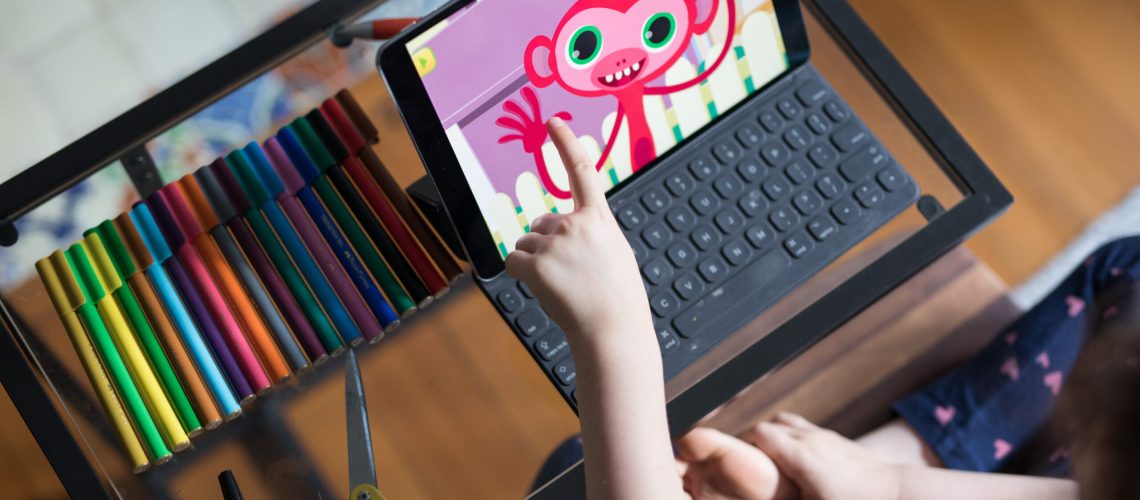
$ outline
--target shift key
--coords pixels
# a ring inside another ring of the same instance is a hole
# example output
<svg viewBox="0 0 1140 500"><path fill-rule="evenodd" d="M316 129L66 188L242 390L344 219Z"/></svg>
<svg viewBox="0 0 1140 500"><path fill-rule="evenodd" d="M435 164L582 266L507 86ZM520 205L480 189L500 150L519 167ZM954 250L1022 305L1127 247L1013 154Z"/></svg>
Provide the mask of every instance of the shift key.
<svg viewBox="0 0 1140 500"><path fill-rule="evenodd" d="M755 293L761 291L786 270L790 263L786 254L779 251L770 251L754 262L741 270L734 276L683 312L673 320L673 324L680 335L686 338L692 338L707 328L714 325L720 317L730 312L733 307Z"/></svg>
<svg viewBox="0 0 1140 500"><path fill-rule="evenodd" d="M891 160L886 151L878 146L872 145L861 149L850 158L842 163L839 168L840 173L850 182L856 182L865 178L873 172L888 164Z"/></svg>

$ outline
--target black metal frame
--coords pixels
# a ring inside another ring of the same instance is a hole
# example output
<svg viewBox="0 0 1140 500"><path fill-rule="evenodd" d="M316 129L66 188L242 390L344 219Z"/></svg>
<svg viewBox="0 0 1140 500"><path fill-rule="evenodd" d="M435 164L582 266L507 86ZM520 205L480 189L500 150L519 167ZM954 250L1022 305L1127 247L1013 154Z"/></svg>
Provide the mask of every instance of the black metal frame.
<svg viewBox="0 0 1140 500"><path fill-rule="evenodd" d="M670 401L667 406L671 435L679 436L698 423L700 419L729 400L757 379L810 347L910 277L958 245L1009 207L1014 199L937 107L845 0L809 0L805 3L840 44L924 144L965 197L960 203L931 220L924 227L838 287ZM580 462L532 494L531 498L585 498L584 468Z"/></svg>
<svg viewBox="0 0 1140 500"><path fill-rule="evenodd" d="M845 0L810 0L812 10L874 82L922 140L966 197L890 252L756 344L747 349L668 404L672 434L682 434L708 412L724 403L758 377L814 343L989 222L1012 203L1012 197L944 116ZM12 221L237 87L325 36L326 29L384 0L321 0L198 72L34 166L0 186L0 233L10 230ZM70 496L89 498L110 498L103 482L56 409L19 340L13 319L0 301L0 379ZM583 468L578 464L534 494L542 498L578 498L585 497Z"/></svg>

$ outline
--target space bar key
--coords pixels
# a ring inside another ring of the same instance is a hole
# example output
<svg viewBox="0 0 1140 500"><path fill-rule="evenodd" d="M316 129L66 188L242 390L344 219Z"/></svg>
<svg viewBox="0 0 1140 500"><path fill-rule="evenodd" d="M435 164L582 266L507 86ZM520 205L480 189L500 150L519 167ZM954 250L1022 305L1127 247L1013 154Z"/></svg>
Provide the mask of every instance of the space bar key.
<svg viewBox="0 0 1140 500"><path fill-rule="evenodd" d="M790 264L785 252L777 250L768 252L756 261L741 270L734 276L676 317L673 323L679 334L686 338L691 338L712 325L722 316L730 312L733 307L754 293L759 291L783 272Z"/></svg>

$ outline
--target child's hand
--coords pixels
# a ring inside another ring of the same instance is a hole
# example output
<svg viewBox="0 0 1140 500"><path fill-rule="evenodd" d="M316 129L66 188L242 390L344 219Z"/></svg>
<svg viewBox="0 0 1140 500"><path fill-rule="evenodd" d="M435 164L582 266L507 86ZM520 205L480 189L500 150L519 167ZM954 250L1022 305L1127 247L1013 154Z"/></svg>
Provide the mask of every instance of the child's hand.
<svg viewBox="0 0 1140 500"><path fill-rule="evenodd" d="M623 336L606 335L615 332L652 332L648 301L632 251L609 209L594 163L566 124L556 116L548 122L549 133L560 154L567 171L575 206L572 214L545 214L532 222L531 231L517 241L515 250L505 260L508 274L530 286L547 312L565 331L571 343L590 342L594 348L601 341L618 340Z"/></svg>
<svg viewBox="0 0 1140 500"><path fill-rule="evenodd" d="M798 498L796 487L786 478L782 478L774 462L761 451L752 445L731 436L709 428L696 428L676 442L678 468L681 475L685 491L694 499L730 498L745 500L772 500Z"/></svg>
<svg viewBox="0 0 1140 500"><path fill-rule="evenodd" d="M745 437L774 461L779 470L795 483L805 499L895 500L899 495L899 473L896 467L883 461L871 451L832 431L818 427L799 415L781 413L771 422L761 422Z"/></svg>

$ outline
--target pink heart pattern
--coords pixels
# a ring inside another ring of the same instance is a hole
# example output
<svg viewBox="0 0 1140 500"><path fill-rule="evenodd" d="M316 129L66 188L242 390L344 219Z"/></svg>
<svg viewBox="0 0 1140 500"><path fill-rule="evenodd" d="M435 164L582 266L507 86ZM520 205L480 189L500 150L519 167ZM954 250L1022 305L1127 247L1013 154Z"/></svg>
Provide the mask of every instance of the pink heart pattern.
<svg viewBox="0 0 1140 500"><path fill-rule="evenodd" d="M1000 461L1008 455L1012 449L1012 445L1008 442L999 438L994 440L994 459Z"/></svg>
<svg viewBox="0 0 1140 500"><path fill-rule="evenodd" d="M1044 368L1048 369L1050 365L1050 360L1049 356L1047 352L1042 352L1036 357L1035 361Z"/></svg>
<svg viewBox="0 0 1140 500"><path fill-rule="evenodd" d="M1085 301L1077 297L1073 296L1068 296L1066 299L1068 309L1068 313L1069 317L1074 318L1084 309L1085 305Z"/></svg>
<svg viewBox="0 0 1140 500"><path fill-rule="evenodd" d="M954 417L956 413L956 408L952 406L948 407L944 407L939 405L934 408L935 417L942 426L946 426Z"/></svg>
<svg viewBox="0 0 1140 500"><path fill-rule="evenodd" d="M1054 463L1063 458L1068 458L1070 453L1066 447L1059 447L1050 454L1049 459L1049 463Z"/></svg>
<svg viewBox="0 0 1140 500"><path fill-rule="evenodd" d="M1011 357L1006 360L1000 368L999 373L1007 375L1013 382L1019 379L1019 369L1016 357Z"/></svg>
<svg viewBox="0 0 1140 500"><path fill-rule="evenodd" d="M1018 336L1018 332L1010 332L1005 335L1005 342L1011 346L1015 344L1017 340Z"/></svg>
<svg viewBox="0 0 1140 500"><path fill-rule="evenodd" d="M1063 376L1060 371L1055 371L1047 374L1044 378L1044 384L1051 389L1054 396L1058 395L1061 388Z"/></svg>

